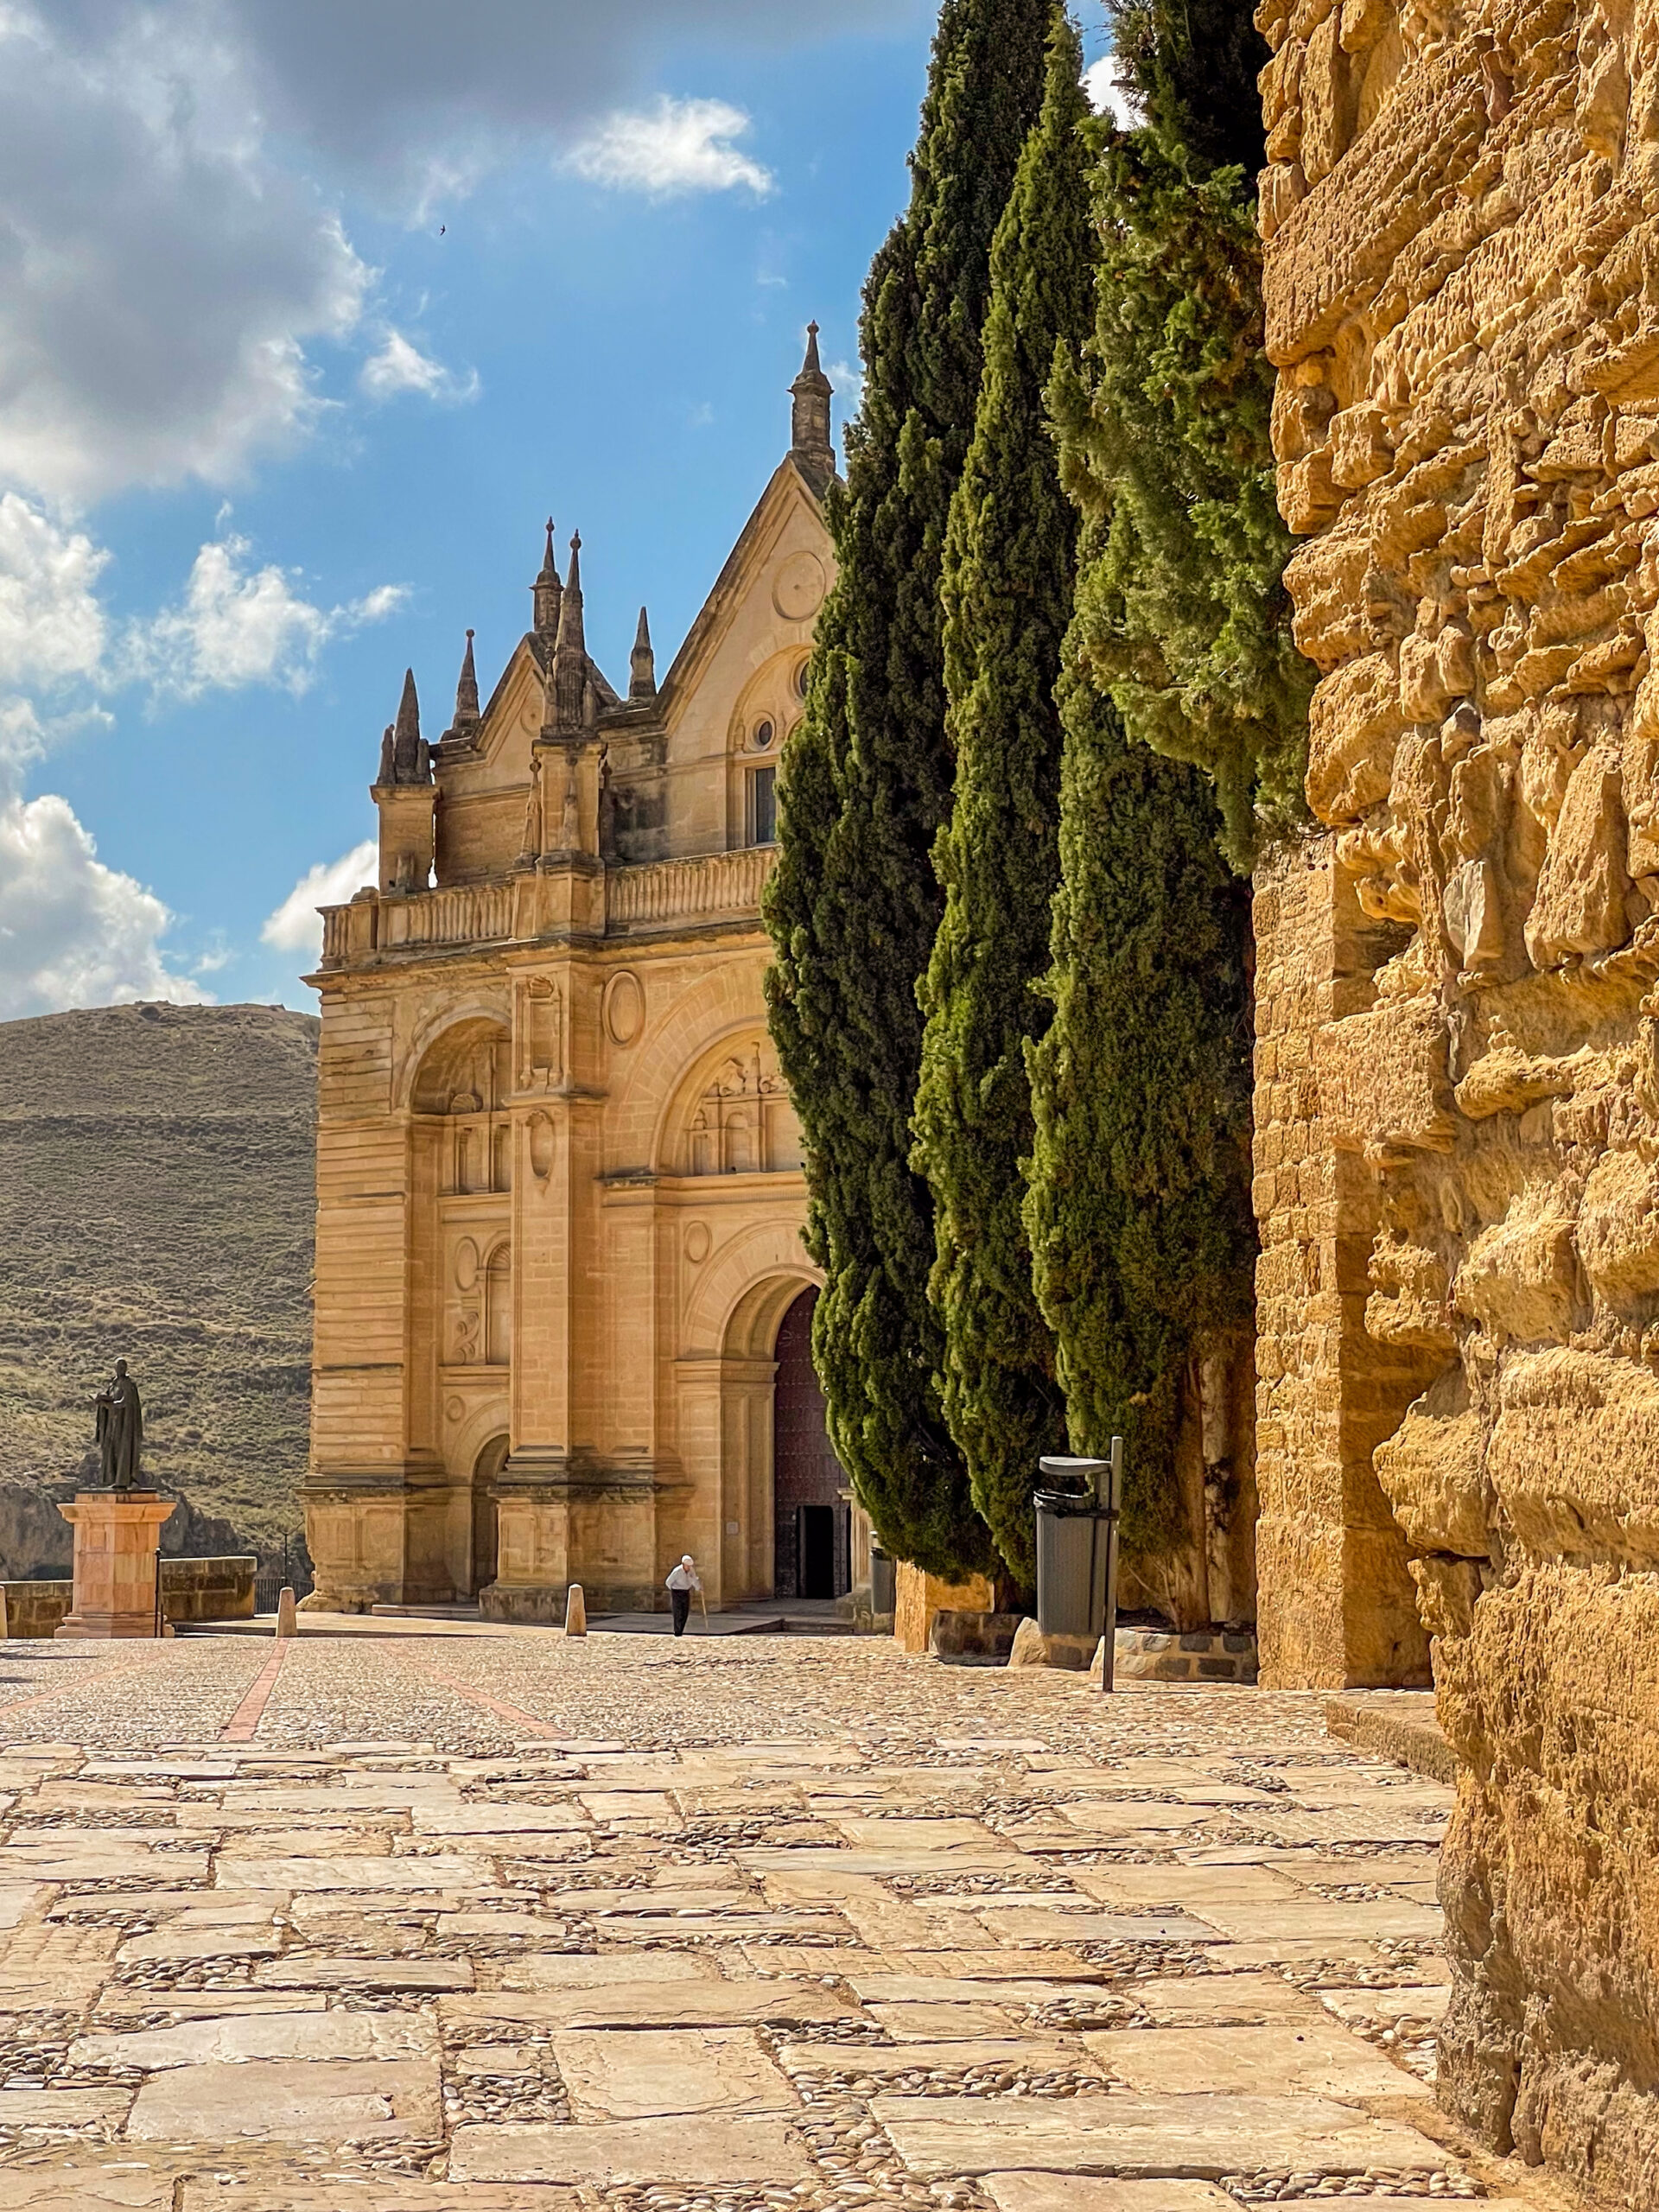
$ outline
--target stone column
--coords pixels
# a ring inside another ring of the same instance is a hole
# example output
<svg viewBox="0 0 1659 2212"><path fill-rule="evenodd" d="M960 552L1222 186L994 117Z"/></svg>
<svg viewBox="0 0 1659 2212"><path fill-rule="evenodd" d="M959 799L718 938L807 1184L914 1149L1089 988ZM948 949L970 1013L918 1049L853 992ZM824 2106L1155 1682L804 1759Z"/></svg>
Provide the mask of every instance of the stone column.
<svg viewBox="0 0 1659 2212"><path fill-rule="evenodd" d="M153 1638L156 1634L158 1533L176 1506L152 1491L79 1491L73 1503L57 1509L74 1529L73 1609L54 1631L60 1639Z"/></svg>
<svg viewBox="0 0 1659 2212"><path fill-rule="evenodd" d="M1265 1687L1331 1688L1427 1682L1428 1658L1402 1536L1373 1469L1374 1449L1392 1433L1425 1382L1417 1364L1367 1333L1368 1268L1378 1217L1377 1182L1358 1151L1341 1147L1320 1103L1319 1055L1332 1025L1363 1004L1375 963L1372 935L1325 839L1294 850L1257 873L1255 907L1257 1019L1254 1197L1262 1243L1257 1270L1256 1550L1262 1681Z"/></svg>

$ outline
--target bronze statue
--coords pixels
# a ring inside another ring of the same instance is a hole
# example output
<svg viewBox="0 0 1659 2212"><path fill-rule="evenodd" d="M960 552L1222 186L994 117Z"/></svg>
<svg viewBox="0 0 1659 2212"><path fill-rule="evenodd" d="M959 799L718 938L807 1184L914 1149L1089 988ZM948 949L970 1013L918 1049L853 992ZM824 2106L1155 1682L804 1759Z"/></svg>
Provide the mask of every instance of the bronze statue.
<svg viewBox="0 0 1659 2212"><path fill-rule="evenodd" d="M138 1389L128 1373L125 1359L117 1359L114 1379L108 1389L99 1393L96 1399L96 1440L99 1447L102 1486L121 1491L141 1486L142 1410Z"/></svg>

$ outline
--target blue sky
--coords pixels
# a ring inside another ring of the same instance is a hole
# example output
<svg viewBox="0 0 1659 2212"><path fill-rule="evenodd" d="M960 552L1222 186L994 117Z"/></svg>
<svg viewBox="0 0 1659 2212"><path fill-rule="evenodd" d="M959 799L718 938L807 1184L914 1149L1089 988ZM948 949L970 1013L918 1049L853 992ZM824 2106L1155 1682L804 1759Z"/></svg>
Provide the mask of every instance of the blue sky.
<svg viewBox="0 0 1659 2212"><path fill-rule="evenodd" d="M933 16L925 0L837 0L796 12L748 0L632 0L601 12L563 0L490 0L473 16L428 0L189 0L149 9L64 0L0 13L0 1018L130 997L312 1000L300 983L317 882L339 897L363 878L348 858L373 830L366 788L407 663L415 666L429 734L446 727L465 627L473 626L486 690L525 625L544 515L582 531L589 645L620 678L642 600L665 666L787 440L787 393L809 315L850 406L859 289L869 257L902 204Z"/></svg>

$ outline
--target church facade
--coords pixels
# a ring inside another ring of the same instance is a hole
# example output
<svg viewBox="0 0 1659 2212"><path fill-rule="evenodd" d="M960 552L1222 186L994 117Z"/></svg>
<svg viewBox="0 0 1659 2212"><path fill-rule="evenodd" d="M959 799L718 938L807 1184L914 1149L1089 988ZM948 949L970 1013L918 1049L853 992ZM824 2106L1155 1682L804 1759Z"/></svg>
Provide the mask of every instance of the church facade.
<svg viewBox="0 0 1659 2212"><path fill-rule="evenodd" d="M655 1606L667 1568L686 1550L696 1556L710 1605L845 1590L858 1545L805 1350L816 1277L800 1240L805 1210L798 1126L766 1030L760 894L774 858L777 761L800 714L814 622L834 574L821 503L836 468L815 330L792 392L792 442L660 685L643 610L625 691L608 682L585 646L578 538L560 578L550 526L531 624L481 709L469 632L452 725L434 742L423 737L412 675L378 763L378 882L324 913L321 1020L313 1446L304 1505L320 1607L477 1601L492 1618L554 1620L574 1580L595 1610Z"/></svg>

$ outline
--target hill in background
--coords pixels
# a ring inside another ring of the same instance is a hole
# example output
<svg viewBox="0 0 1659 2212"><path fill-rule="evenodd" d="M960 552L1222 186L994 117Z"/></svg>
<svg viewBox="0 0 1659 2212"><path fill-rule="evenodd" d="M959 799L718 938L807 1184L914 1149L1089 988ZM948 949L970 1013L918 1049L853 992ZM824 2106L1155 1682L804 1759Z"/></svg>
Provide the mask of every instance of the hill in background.
<svg viewBox="0 0 1659 2212"><path fill-rule="evenodd" d="M305 1463L309 1401L317 1019L278 1008L146 1004L60 1014L0 1026L0 1569L23 1575L69 1559L69 1532L49 1503L94 1472L92 1396L124 1356L140 1388L145 1415L144 1472L155 1487L189 1501L162 1534L166 1550L255 1549L269 1558L302 1526L297 1490Z"/></svg>

